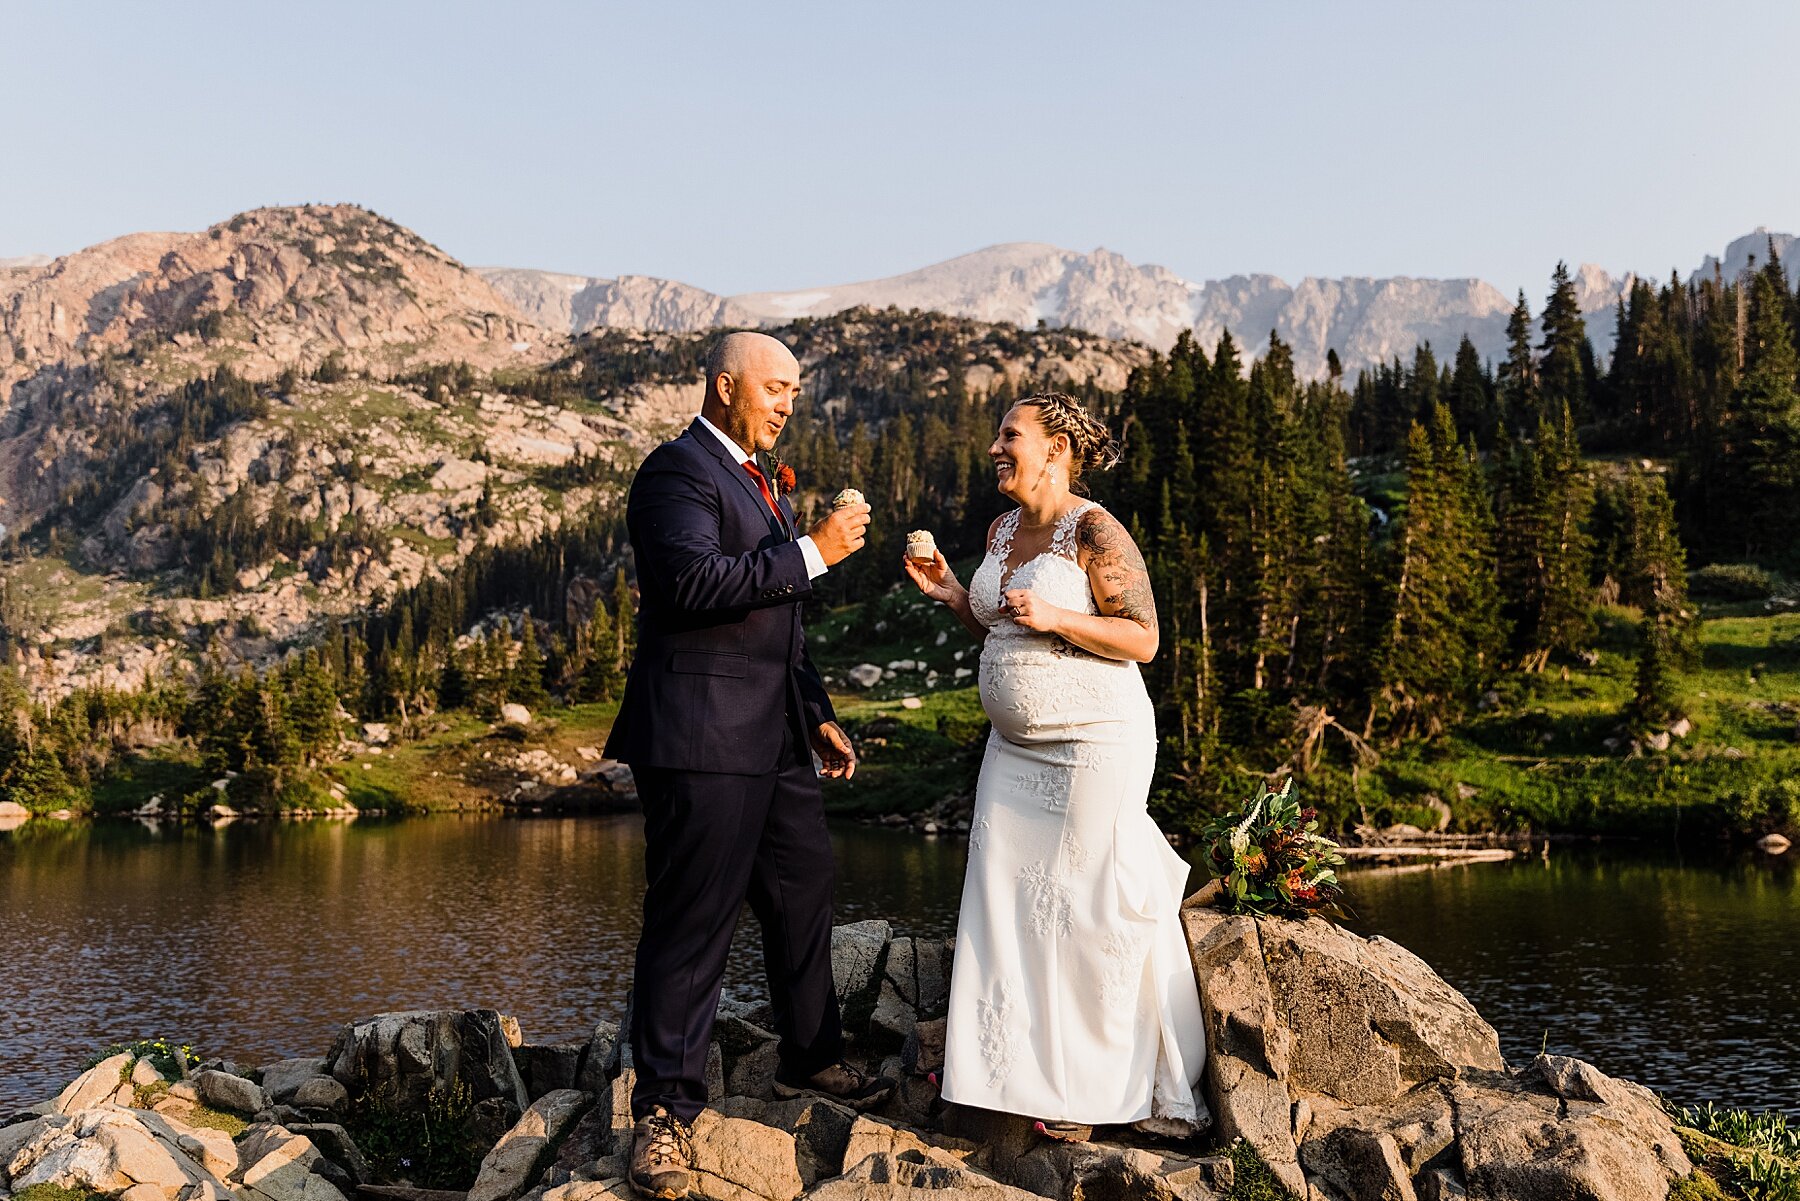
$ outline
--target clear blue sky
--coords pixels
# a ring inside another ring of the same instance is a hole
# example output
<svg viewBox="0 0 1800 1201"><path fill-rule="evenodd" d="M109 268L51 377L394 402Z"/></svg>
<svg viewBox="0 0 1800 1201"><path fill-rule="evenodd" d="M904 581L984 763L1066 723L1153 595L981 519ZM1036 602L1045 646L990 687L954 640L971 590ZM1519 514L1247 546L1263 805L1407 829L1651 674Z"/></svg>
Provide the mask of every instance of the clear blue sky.
<svg viewBox="0 0 1800 1201"><path fill-rule="evenodd" d="M1706 2L1246 0L1230 3L908 3L736 4L409 0L305 3L0 0L0 255L59 253L137 229L198 229L251 206L353 200L400 221L469 263L676 277L720 292L801 287L889 275L996 242L1027 240L1117 251L1199 280L1234 273L1480 276L1539 298L1556 259L1656 272L1688 268L1751 227L1800 228L1800 159L1793 78L1800 65L1800 4Z"/></svg>

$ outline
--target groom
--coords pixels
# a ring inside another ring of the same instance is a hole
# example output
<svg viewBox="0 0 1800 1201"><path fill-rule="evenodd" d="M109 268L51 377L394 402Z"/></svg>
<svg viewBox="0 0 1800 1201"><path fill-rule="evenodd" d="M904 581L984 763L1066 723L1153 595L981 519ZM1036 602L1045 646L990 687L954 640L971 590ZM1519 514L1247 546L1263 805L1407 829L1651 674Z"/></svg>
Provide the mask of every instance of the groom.
<svg viewBox="0 0 1800 1201"><path fill-rule="evenodd" d="M785 345L768 335L735 332L720 339L708 354L702 412L685 432L650 453L629 490L627 522L641 590L637 649L607 754L630 765L646 815L646 895L635 969L631 1045L637 1073L629 1179L640 1196L664 1199L686 1197L691 1169L690 1125L706 1102L705 1063L731 937L746 899L759 920L779 1048L776 1090L786 1097L814 1091L861 1109L881 1101L894 1086L842 1062L843 1041L830 961L832 858L813 753L828 777L850 777L856 758L806 649L799 608L816 578L863 546L870 509L865 503L838 509L797 538L792 510L757 455L773 448L800 394L798 362Z"/></svg>

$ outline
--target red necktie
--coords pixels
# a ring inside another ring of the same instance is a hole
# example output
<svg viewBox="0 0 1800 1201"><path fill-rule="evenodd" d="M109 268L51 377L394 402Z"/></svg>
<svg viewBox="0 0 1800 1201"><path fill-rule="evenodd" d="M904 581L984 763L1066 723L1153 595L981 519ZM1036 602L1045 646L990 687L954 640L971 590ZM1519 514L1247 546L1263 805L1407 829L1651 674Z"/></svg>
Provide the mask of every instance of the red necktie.
<svg viewBox="0 0 1800 1201"><path fill-rule="evenodd" d="M743 467L755 479L765 501L780 524L785 530L785 521L769 485L768 479L752 460L744 460Z"/></svg>

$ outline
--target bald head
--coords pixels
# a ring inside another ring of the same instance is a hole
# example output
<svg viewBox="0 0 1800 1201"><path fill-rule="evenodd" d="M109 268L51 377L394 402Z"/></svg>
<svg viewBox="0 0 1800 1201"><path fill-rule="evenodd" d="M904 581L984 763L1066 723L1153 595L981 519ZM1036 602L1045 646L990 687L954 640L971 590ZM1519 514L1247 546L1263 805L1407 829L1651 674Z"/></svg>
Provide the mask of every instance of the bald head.
<svg viewBox="0 0 1800 1201"><path fill-rule="evenodd" d="M793 408L799 392L800 366L789 348L777 339L761 333L744 331L726 334L709 348L702 416L733 438L749 453L771 450Z"/></svg>

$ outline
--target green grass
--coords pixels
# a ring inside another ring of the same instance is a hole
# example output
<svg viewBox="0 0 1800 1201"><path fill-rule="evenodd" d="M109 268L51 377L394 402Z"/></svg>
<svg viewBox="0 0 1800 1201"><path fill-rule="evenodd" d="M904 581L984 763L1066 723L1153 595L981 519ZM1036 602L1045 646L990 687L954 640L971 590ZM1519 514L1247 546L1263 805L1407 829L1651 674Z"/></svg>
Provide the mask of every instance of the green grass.
<svg viewBox="0 0 1800 1201"><path fill-rule="evenodd" d="M1223 1201L1293 1201L1293 1196L1247 1141L1239 1138L1226 1149L1233 1163L1233 1183L1224 1195Z"/></svg>
<svg viewBox="0 0 1800 1201"><path fill-rule="evenodd" d="M433 723L446 726L419 739L385 748L380 754L365 754L331 766L327 773L341 784L355 807L405 811L477 807L494 802L498 771L480 757L485 750L495 758L518 751L522 740L471 713L459 712L444 714ZM576 746L602 746L617 711L617 702L549 707L535 714L533 724L523 732L522 743L551 751L566 762L581 763Z"/></svg>
<svg viewBox="0 0 1800 1201"><path fill-rule="evenodd" d="M1800 1201L1800 1160L1790 1152L1795 1133L1780 1115L1757 1115L1742 1111L1718 1110L1709 1105L1698 1109L1673 1110L1677 1134L1697 1171L1676 1185L1669 1195L1682 1201L1712 1201L1719 1196L1741 1201ZM1775 1148L1791 1148L1786 1155Z"/></svg>
<svg viewBox="0 0 1800 1201"><path fill-rule="evenodd" d="M42 1183L27 1186L13 1193L14 1201L100 1201L106 1195L91 1190Z"/></svg>

